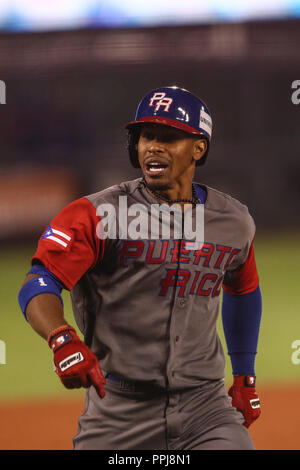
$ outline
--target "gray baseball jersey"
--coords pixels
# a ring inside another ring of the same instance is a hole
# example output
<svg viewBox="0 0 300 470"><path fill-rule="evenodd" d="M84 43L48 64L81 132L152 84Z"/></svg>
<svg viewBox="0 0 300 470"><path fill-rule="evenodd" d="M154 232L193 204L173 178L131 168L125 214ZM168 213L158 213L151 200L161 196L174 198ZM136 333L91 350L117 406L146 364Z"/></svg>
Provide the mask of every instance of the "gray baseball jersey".
<svg viewBox="0 0 300 470"><path fill-rule="evenodd" d="M232 292L245 293L255 281L251 248L255 230L255 226L246 206L226 194L206 186L207 197L204 206L204 240L198 245L188 240L176 238L174 214L170 214L170 237L153 237L153 227L149 221L152 205L158 204L158 200L148 192L141 178L125 182L72 202L53 220L41 238L33 260L39 260L62 281L71 294L74 316L86 342L97 356L104 371L120 379L147 383L171 390L181 390L196 387L203 381L224 378L225 357L216 328L222 286ZM129 237L130 228L133 233L141 233L140 237ZM194 206L191 213L193 223L197 214ZM160 216L157 223L160 228L163 222ZM138 208L143 217L138 218ZM107 238L102 239L104 231Z"/></svg>

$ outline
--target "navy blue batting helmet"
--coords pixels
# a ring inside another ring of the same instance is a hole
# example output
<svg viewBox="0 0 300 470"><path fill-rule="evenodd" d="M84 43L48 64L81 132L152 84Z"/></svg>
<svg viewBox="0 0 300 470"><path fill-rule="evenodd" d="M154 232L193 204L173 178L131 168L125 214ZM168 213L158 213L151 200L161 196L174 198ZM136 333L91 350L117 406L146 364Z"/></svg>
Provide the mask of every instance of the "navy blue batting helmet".
<svg viewBox="0 0 300 470"><path fill-rule="evenodd" d="M206 139L207 143L207 148L206 152L196 164L198 166L204 164L207 156L212 133L212 120L210 111L204 102L198 97L185 89L174 86L158 88L148 93L140 102L137 109L134 121L129 122L125 127L129 130L128 137L128 149L131 162L135 168L140 168L137 149L141 125L149 123L161 124L177 128L189 134L198 135Z"/></svg>

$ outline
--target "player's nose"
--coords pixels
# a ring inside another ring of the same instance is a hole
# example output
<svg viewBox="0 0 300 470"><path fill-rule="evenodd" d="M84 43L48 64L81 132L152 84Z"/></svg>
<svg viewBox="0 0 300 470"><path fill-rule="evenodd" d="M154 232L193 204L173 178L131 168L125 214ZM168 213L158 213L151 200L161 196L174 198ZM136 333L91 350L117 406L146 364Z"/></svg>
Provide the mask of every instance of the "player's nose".
<svg viewBox="0 0 300 470"><path fill-rule="evenodd" d="M150 141L148 145L148 149L147 149L149 152L160 153L164 151L164 147L162 142L156 137Z"/></svg>

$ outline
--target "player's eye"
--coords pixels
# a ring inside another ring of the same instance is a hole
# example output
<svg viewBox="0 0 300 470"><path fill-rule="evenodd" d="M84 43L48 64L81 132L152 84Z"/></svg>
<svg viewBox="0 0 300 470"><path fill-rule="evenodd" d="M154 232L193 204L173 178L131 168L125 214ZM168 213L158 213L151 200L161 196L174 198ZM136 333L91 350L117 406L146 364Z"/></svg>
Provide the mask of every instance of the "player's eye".
<svg viewBox="0 0 300 470"><path fill-rule="evenodd" d="M156 134L150 131L142 132L142 137L149 141L156 140L160 142L172 142L178 139L178 136L173 134L174 133L166 133L162 135Z"/></svg>
<svg viewBox="0 0 300 470"><path fill-rule="evenodd" d="M150 141L155 139L155 135L153 133L149 132L143 132L142 134L142 138L143 136L146 140L150 140Z"/></svg>
<svg viewBox="0 0 300 470"><path fill-rule="evenodd" d="M173 142L177 140L178 140L178 136L173 134L167 134L161 137L161 139L162 142Z"/></svg>

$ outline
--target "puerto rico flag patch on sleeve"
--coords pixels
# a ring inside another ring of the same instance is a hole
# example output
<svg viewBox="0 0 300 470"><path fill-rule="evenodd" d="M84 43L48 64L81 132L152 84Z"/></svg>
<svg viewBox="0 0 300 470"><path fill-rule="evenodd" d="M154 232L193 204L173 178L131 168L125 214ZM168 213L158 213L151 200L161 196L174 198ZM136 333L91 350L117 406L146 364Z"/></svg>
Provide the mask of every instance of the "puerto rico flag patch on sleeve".
<svg viewBox="0 0 300 470"><path fill-rule="evenodd" d="M71 237L64 229L64 231L56 229L50 225L49 225L42 237L42 240L47 240L55 244L56 244L65 249L68 248L69 245L71 241Z"/></svg>

